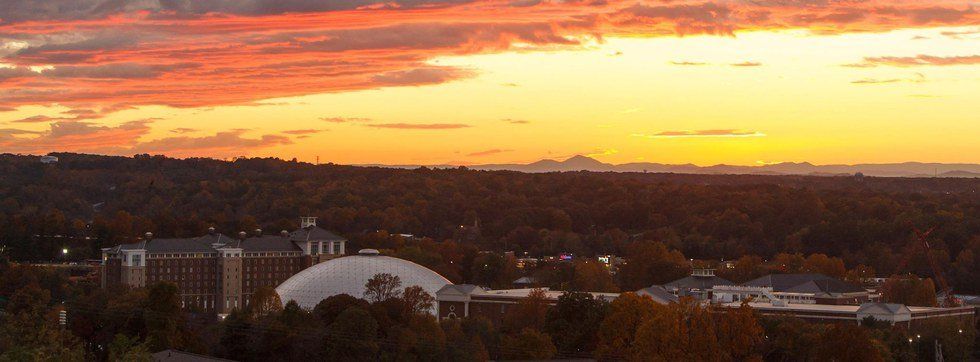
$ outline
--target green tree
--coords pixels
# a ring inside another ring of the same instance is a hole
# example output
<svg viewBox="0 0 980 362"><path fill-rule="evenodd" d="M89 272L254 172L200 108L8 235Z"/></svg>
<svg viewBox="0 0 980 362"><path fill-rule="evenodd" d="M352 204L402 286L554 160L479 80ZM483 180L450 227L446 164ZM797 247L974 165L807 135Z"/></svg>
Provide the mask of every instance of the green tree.
<svg viewBox="0 0 980 362"><path fill-rule="evenodd" d="M130 337L123 334L117 334L112 342L109 346L109 361L132 362L148 362L152 360L147 343L141 343L137 337Z"/></svg>
<svg viewBox="0 0 980 362"><path fill-rule="evenodd" d="M347 294L339 294L328 297L319 302L313 309L313 316L320 320L323 326L331 324L342 312L351 307L355 306L364 309L368 309L368 302L363 299L356 298Z"/></svg>
<svg viewBox="0 0 980 362"><path fill-rule="evenodd" d="M185 320L181 306L177 286L168 282L158 282L149 287L148 295L143 305L145 323L147 331L147 339L151 351L158 351L168 349L184 349L185 343L183 325Z"/></svg>
<svg viewBox="0 0 980 362"><path fill-rule="evenodd" d="M608 303L601 299L595 298L591 293L579 292L567 292L559 296L556 305L548 310L545 321L544 331L550 335L561 356L570 357L590 357L595 349L599 327L606 315L608 308Z"/></svg>
<svg viewBox="0 0 980 362"><path fill-rule="evenodd" d="M341 361L373 361L379 351L378 338L378 324L367 310L357 307L351 307L340 314L333 323L328 326L325 342L325 349L330 359Z"/></svg>

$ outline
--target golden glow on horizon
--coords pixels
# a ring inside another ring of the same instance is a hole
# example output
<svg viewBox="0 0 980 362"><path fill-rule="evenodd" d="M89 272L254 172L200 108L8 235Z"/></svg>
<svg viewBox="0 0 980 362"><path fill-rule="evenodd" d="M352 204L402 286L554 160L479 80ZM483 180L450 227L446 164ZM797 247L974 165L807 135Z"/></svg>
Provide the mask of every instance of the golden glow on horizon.
<svg viewBox="0 0 980 362"><path fill-rule="evenodd" d="M945 56L974 55L980 39L943 36L942 31L969 31L977 28L947 28L819 36L802 31L746 32L733 37L698 36L650 38L609 38L580 50L505 53L436 58L430 64L461 67L473 71L475 76L437 85L352 91L266 100L264 106L224 106L184 109L150 106L114 113L99 124L116 125L138 119L158 118L142 141L171 137L174 129L193 129L187 135L208 135L232 129L248 129L244 137L289 131L306 135L291 143L248 153L254 156L271 156L350 164L469 164L523 162L585 154L610 163L639 162L754 165L788 161L822 164L920 161L980 163L979 65L902 67L846 67L867 57L932 55ZM61 108L26 106L12 112L0 113L0 122L41 114L55 115ZM321 117L359 117L371 120L340 123L323 121ZM404 129L397 124L435 124L444 129ZM39 131L47 129L45 122L19 127ZM394 124L391 128L374 127L381 124Z"/></svg>

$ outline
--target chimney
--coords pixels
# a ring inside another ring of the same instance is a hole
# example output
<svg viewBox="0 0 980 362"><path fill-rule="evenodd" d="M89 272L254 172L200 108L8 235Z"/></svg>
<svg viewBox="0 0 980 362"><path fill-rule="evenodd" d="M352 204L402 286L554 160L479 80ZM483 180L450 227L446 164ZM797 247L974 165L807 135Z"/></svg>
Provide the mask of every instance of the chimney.
<svg viewBox="0 0 980 362"><path fill-rule="evenodd" d="M262 229L260 228L258 228L254 230L254 235L258 237L262 236Z"/></svg>
<svg viewBox="0 0 980 362"><path fill-rule="evenodd" d="M209 235L213 235L217 232L216 231L215 227L212 226L208 228L208 233Z"/></svg>
<svg viewBox="0 0 980 362"><path fill-rule="evenodd" d="M313 217L308 216L304 217L301 217L301 228L315 227L317 225L316 223L317 217Z"/></svg>
<svg viewBox="0 0 980 362"><path fill-rule="evenodd" d="M288 238L289 236L289 232L286 230L282 230L280 233L283 238Z"/></svg>
<svg viewBox="0 0 980 362"><path fill-rule="evenodd" d="M146 232L144 236L145 236L145 240L151 240L153 237L153 233L151 232Z"/></svg>
<svg viewBox="0 0 980 362"><path fill-rule="evenodd" d="M246 239L248 234L244 231L240 231L239 234L239 239L242 240Z"/></svg>

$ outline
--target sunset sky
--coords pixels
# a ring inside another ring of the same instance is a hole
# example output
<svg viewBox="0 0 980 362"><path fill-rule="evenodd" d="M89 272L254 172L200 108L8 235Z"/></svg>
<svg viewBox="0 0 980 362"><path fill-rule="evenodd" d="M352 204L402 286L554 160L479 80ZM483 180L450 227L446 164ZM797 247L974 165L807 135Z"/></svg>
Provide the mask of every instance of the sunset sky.
<svg viewBox="0 0 980 362"><path fill-rule="evenodd" d="M736 0L720 1L519 0L501 1L460 0L22 0L0 2L0 152L40 154L57 151L128 155L146 153L185 157L267 156L349 164L471 164L525 162L583 154L610 163L640 162L757 165L780 162L855 163L920 161L980 163L980 2L933 0Z"/></svg>

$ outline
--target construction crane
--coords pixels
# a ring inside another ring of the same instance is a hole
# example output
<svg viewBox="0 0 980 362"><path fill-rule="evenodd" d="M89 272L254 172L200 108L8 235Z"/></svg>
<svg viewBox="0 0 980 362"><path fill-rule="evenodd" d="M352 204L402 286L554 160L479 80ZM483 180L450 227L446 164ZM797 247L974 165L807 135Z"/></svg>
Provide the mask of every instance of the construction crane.
<svg viewBox="0 0 980 362"><path fill-rule="evenodd" d="M913 232L916 240L923 249L927 260L933 273L933 276L938 285L940 293L944 294L944 298L939 305L943 307L952 307L959 306L959 302L952 293L952 289L948 284L942 271L932 252L931 247L927 238L935 229L934 227L922 232L913 226Z"/></svg>

